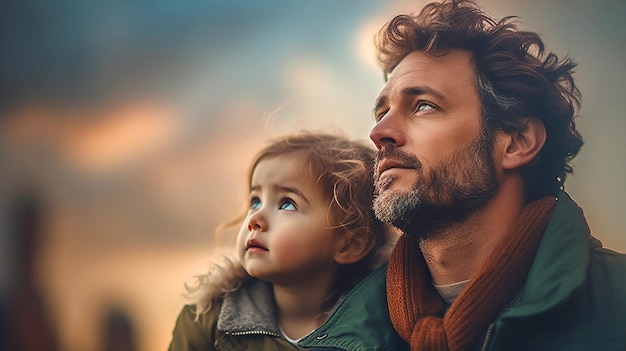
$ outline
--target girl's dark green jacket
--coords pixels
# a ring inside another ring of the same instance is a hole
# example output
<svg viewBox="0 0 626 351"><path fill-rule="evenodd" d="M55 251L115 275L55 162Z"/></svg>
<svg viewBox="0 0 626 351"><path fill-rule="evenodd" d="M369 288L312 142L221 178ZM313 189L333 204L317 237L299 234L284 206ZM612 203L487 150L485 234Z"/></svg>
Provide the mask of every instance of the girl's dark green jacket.
<svg viewBox="0 0 626 351"><path fill-rule="evenodd" d="M226 351L299 350L282 337L277 325L270 285L262 281L253 280L215 305L208 313L201 315L199 322L194 322L195 315L191 306L185 306L178 317L169 351L210 351L215 350ZM325 324L299 342L300 349L330 351L335 350L368 351L395 351L408 350L408 347L397 334L391 325L387 310L385 283L386 264L364 279L361 283L350 291Z"/></svg>

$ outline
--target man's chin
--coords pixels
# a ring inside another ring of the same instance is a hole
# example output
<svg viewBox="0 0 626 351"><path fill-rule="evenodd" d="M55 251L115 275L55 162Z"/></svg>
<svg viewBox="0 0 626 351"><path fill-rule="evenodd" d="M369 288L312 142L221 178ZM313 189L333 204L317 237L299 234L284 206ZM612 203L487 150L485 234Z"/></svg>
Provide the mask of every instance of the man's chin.
<svg viewBox="0 0 626 351"><path fill-rule="evenodd" d="M382 221L397 226L396 223L399 223L407 219L407 214L412 213L416 207L420 204L418 193L416 190L407 191L402 191L390 189L387 189L376 193L372 207L377 218Z"/></svg>
<svg viewBox="0 0 626 351"><path fill-rule="evenodd" d="M394 175L390 175L382 177L375 183L375 187L380 194L391 191L400 194L408 194L414 187L416 183L416 177L412 174L403 174L402 176Z"/></svg>

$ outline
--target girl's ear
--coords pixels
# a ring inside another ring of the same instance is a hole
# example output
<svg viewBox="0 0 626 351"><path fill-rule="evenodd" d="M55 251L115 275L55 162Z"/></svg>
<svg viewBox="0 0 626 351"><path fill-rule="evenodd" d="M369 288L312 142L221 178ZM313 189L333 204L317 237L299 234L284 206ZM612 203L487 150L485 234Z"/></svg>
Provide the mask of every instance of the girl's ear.
<svg viewBox="0 0 626 351"><path fill-rule="evenodd" d="M536 118L532 117L522 119L523 125L522 129L511 133L507 133L504 137L504 148L501 161L503 169L512 170L533 162L541 150L546 140L546 130L543 122Z"/></svg>
<svg viewBox="0 0 626 351"><path fill-rule="evenodd" d="M375 240L373 235L367 235L364 233L355 234L346 232L343 237L342 244L335 253L334 259L337 264L351 264L357 262L362 259L371 251L375 244Z"/></svg>

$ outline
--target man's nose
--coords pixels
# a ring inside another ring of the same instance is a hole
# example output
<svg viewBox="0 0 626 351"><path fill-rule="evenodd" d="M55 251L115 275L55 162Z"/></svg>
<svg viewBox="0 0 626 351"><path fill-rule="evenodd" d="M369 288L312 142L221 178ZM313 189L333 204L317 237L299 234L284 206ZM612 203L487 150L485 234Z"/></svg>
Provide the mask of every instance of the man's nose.
<svg viewBox="0 0 626 351"><path fill-rule="evenodd" d="M379 150L388 145L400 146L404 144L405 140L405 135L403 130L404 126L400 122L400 116L394 114L389 112L373 126L370 132L370 138Z"/></svg>

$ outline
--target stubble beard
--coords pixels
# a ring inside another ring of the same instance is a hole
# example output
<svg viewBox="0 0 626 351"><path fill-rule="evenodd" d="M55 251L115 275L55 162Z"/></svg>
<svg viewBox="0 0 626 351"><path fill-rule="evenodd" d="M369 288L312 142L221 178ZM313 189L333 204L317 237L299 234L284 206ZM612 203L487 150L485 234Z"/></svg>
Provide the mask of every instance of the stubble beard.
<svg viewBox="0 0 626 351"><path fill-rule="evenodd" d="M373 206L376 217L383 222L389 223L401 230L404 234L426 239L460 223L487 203L494 195L497 189L495 170L491 156L493 137L481 134L471 144L428 172L424 171L421 162L415 157L392 146L386 146L377 154L376 165L384 158L400 160L415 169L417 178L410 189L403 190L391 189L395 177L387 177L380 179L375 174L375 190Z"/></svg>

